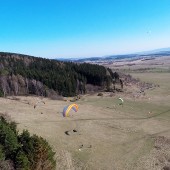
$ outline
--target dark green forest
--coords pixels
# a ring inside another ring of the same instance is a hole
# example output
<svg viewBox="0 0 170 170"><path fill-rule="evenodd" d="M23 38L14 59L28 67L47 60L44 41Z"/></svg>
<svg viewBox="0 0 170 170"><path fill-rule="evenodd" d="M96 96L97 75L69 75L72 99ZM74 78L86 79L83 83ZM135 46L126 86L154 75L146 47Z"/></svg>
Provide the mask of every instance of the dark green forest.
<svg viewBox="0 0 170 170"><path fill-rule="evenodd" d="M107 88L111 85L113 79L116 78L116 74L112 72L109 68L106 68L102 66L85 63L64 62L42 58L24 55L18 54L9 53L5 53L1 52L0 55L0 96L11 95L19 95L32 94L45 96L49 96L52 92L64 96L74 96L78 94L82 94L86 93L88 89L86 87L87 84L90 84L94 86L100 86L102 89Z"/></svg>
<svg viewBox="0 0 170 170"><path fill-rule="evenodd" d="M15 170L13 169L20 170L25 170L46 169L51 169L49 170L55 169L56 163L55 159L54 158L55 152L52 151L52 149L46 140L41 137L36 136L38 135L33 135L31 136L29 132L26 130L19 134L17 130L16 123L7 121L4 116L0 116L0 169L5 170Z"/></svg>

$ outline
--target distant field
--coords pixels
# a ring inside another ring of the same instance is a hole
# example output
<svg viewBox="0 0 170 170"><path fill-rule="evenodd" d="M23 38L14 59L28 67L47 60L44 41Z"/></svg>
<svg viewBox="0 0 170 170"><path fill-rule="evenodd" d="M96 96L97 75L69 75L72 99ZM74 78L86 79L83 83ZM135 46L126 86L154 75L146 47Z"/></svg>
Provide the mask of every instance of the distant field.
<svg viewBox="0 0 170 170"><path fill-rule="evenodd" d="M0 98L0 112L10 115L12 119L16 121L19 130L28 129L32 134L34 133L43 137L51 144L56 153L57 169L62 170L87 170L152 170L157 170L162 169L165 165L169 165L170 155L170 143L168 139L170 139L170 73L132 73L134 77L139 78L143 81L154 83L160 86L150 90L146 90L143 97L134 98L130 95L121 93L114 94L104 93L103 98L96 95L98 94L81 96L81 99L76 102L80 108L76 114L71 110L72 117L66 118L62 117L63 106L73 103L68 101L51 100L43 97L45 104L41 104L34 109L34 104L41 99L37 97L23 97L19 96L13 100L5 98ZM123 108L119 103L118 97L124 98L124 103ZM65 131L71 130L76 128L77 132L70 132L69 136L65 134Z"/></svg>
<svg viewBox="0 0 170 170"><path fill-rule="evenodd" d="M153 90L148 91L147 94L152 96L153 99L154 97L154 102L158 104L167 105L169 106L170 98L170 73L135 73L130 74L134 77L138 78L143 81L148 82L149 82L159 85L159 87Z"/></svg>
<svg viewBox="0 0 170 170"><path fill-rule="evenodd" d="M105 66L112 68L113 70L120 71L126 73L137 73L135 72L143 73L147 72L166 73L170 73L170 56L166 56L164 57L157 57L151 60L144 60L140 59L132 61L129 61L125 60L113 62L112 64L108 63L106 64L105 62Z"/></svg>

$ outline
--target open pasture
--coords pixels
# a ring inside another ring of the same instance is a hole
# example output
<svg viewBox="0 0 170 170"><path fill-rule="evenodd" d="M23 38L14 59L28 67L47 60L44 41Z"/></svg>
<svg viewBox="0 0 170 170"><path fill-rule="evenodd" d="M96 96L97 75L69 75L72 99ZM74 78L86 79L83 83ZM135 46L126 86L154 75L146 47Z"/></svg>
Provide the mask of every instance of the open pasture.
<svg viewBox="0 0 170 170"><path fill-rule="evenodd" d="M28 129L31 134L36 134L46 139L51 145L56 152L57 169L64 170L72 169L109 170L121 170L125 169L129 170L156 169L160 169L169 164L170 156L170 145L165 142L170 136L170 84L169 73L149 73L145 74L141 73L133 73L133 76L139 78L144 81L155 83L160 85L154 89L145 91L145 98L136 98L120 93L116 93L112 95L109 93L103 93L103 96L97 96L97 94L81 96L80 100L76 101L76 104L80 107L77 113L72 111L70 112L73 116L66 118L62 116L62 113L64 106L71 104L69 100L65 101L59 100L51 100L47 98L42 98L30 96L26 97L18 96L13 99L12 97L6 98L0 98L0 112L5 113L10 116L12 120L16 121L19 130ZM159 151L155 148L155 141L160 138L165 140L160 144L161 148ZM42 99L46 104L41 103L34 109L34 104ZM119 105L119 97L124 98L124 105ZM77 132L72 132L73 128L77 130ZM69 130L69 135L64 134Z"/></svg>

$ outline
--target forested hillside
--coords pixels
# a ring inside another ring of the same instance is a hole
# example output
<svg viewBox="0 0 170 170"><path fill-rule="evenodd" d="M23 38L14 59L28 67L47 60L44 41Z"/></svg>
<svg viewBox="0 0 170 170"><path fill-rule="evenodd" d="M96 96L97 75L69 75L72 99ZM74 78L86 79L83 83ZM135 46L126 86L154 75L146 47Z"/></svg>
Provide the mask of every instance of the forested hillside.
<svg viewBox="0 0 170 170"><path fill-rule="evenodd" d="M58 94L64 96L73 96L77 94L82 94L86 93L87 89L87 85L90 84L94 86L99 86L104 89L110 86L115 74L111 70L106 68L102 66L89 64L85 63L81 64L78 64L70 62L64 62L53 60L41 58L18 54L8 53L0 53L0 96L11 95L22 95L33 94L37 95L48 96Z"/></svg>

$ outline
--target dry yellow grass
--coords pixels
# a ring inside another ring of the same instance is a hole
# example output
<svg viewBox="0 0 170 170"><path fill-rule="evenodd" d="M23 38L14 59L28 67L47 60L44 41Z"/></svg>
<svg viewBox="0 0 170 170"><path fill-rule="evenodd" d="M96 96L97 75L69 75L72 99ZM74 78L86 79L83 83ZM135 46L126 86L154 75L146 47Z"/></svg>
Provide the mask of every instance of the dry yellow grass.
<svg viewBox="0 0 170 170"><path fill-rule="evenodd" d="M97 94L92 96L88 95L82 97L77 103L79 106L79 110L77 113L73 113L74 116L70 118L64 118L62 115L63 107L71 103L69 101L64 101L52 100L45 98L43 100L46 104L40 104L34 109L34 104L41 99L37 97L16 97L20 100L13 100L4 98L0 98L0 112L10 115L12 119L18 123L18 128L21 132L24 129L28 129L31 134L36 134L46 139L52 146L56 153L57 169L97 169L95 170L104 169L110 170L117 169L136 169L142 166L139 160L144 156L150 153L153 148L153 137L159 135L163 135L170 138L170 127L168 114L170 114L170 110L168 110L168 106L162 108L162 112L164 111L168 113L156 116L160 113L149 115L148 112L148 107L153 107L155 101L152 99L145 109L146 99L139 99L135 101L127 96L120 96L124 98L125 102L123 107L117 104L119 95L115 95L114 97L109 97L109 94L105 93L103 97L96 96ZM64 133L65 131L75 129L79 132L70 132L69 136Z"/></svg>
<svg viewBox="0 0 170 170"><path fill-rule="evenodd" d="M24 97L18 96L14 98L0 98L0 112L7 114L15 121L18 123L17 125L20 132L24 129L28 129L31 134L36 134L46 139L56 152L57 165L56 169L61 170L114 170L136 170L151 169L149 170L161 169L170 159L170 145L161 145L161 150L157 151L154 147L154 139L160 136L164 136L166 138L170 138L170 84L169 73L133 73L133 76L145 81L155 83L161 86L154 89L145 91L145 96L136 98L132 95L128 93L121 93L115 94L103 93L103 97L96 95L98 94L81 96L80 100L75 101L79 105L79 109L77 113L72 112L73 117L65 118L62 115L63 107L73 102L70 102L71 98L64 98L64 100L51 100L47 98L31 97ZM119 105L118 97L124 98L124 103L123 107ZM41 100L43 100L45 104L40 103L34 110L34 104ZM136 87L125 87L129 91L137 90ZM74 129L78 132L69 132L69 136L65 134L65 131L70 131ZM162 160L164 156L166 156L166 159Z"/></svg>

